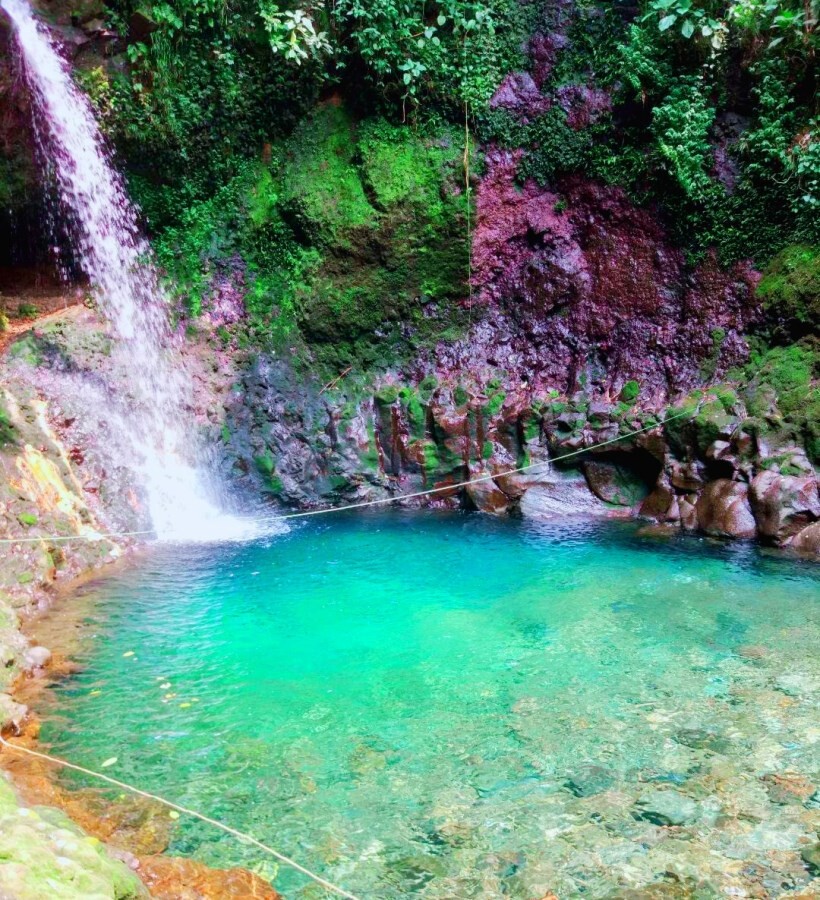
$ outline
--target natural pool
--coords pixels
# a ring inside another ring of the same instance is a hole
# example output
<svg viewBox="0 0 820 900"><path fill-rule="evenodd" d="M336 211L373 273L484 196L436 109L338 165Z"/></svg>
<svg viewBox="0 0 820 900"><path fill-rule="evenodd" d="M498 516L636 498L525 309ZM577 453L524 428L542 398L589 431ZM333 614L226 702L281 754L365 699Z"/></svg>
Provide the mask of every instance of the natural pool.
<svg viewBox="0 0 820 900"><path fill-rule="evenodd" d="M245 829L364 898L486 898L597 897L775 897L800 888L815 897L801 852L816 843L820 800L820 577L815 567L763 554L749 545L641 538L631 523L529 525L475 515L395 512L309 521L278 537L246 545L158 547L132 569L85 588L90 609L76 654L85 669L45 694L42 740L59 754L94 768L117 756L108 773ZM268 875L287 896L321 897L301 876L275 868L254 849L184 817L177 822L171 851L221 866L243 864ZM658 883L648 894L624 890Z"/></svg>

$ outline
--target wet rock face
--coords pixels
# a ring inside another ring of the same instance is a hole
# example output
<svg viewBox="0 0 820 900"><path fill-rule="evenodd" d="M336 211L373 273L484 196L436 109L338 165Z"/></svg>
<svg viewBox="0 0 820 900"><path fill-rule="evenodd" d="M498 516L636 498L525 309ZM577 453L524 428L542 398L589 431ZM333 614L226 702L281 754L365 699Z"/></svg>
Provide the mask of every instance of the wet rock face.
<svg viewBox="0 0 820 900"><path fill-rule="evenodd" d="M583 374L590 386L619 389L626 381L637 378L643 389L661 396L691 387L698 382L707 360L717 373L743 361L748 353L742 332L758 316L758 306L753 297L756 275L741 264L724 273L711 258L691 270L650 211L633 206L620 190L573 179L547 190L530 181L520 186L516 180L520 152L491 150L486 155L486 172L477 191L477 217L473 245L474 286L487 317L461 354L474 360L487 359L530 380L572 391ZM576 90L565 102L575 103Z"/></svg>
<svg viewBox="0 0 820 900"><path fill-rule="evenodd" d="M490 107L494 109L501 108L517 113L521 119L544 112L552 106L550 100L541 93L531 75L526 72L508 74L497 89L490 102Z"/></svg>

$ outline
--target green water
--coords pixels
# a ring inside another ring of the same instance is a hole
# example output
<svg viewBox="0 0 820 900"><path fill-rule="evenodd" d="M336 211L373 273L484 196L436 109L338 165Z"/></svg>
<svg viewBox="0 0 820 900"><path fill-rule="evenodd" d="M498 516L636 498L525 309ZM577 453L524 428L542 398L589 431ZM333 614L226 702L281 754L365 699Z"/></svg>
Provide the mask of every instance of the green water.
<svg viewBox="0 0 820 900"><path fill-rule="evenodd" d="M770 880L769 897L809 880L798 851L813 838L818 803L806 793L778 802L763 776L782 773L817 779L820 768L820 591L816 568L762 555L747 545L723 546L692 538L669 542L639 538L633 525L537 527L475 515L397 512L305 524L284 535L249 545L159 548L127 572L87 588L95 600L81 634L82 672L49 691L42 740L76 762L96 767L115 755L110 773L240 827L364 897L466 897L616 896L628 887L664 882L681 896L725 896L754 878ZM268 876L290 897L324 895L208 825L177 821L171 851L220 866L243 864ZM696 802L695 820L665 828L640 811L646 792L671 789Z"/></svg>

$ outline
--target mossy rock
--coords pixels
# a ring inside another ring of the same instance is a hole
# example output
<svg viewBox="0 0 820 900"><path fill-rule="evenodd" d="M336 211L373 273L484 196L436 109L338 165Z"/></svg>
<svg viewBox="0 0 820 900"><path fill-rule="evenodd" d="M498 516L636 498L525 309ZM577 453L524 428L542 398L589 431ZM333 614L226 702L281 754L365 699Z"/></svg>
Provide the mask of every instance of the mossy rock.
<svg viewBox="0 0 820 900"><path fill-rule="evenodd" d="M410 351L409 340L423 343L442 339L441 320L423 313L430 303L449 305L448 323L458 329L463 316L455 303L465 291L468 256L466 237L466 202L458 187L459 145L446 129L428 134L380 121L358 122L342 105L327 102L301 123L287 143L278 184L278 208L300 242L319 254L311 268L305 270L292 295L301 330L329 364L379 362L366 345L384 345L388 351L384 362L394 361L397 354Z"/></svg>
<svg viewBox="0 0 820 900"><path fill-rule="evenodd" d="M625 383L622 388L620 394L620 399L627 403L634 403L637 399L640 393L640 384L635 380L630 380Z"/></svg>
<svg viewBox="0 0 820 900"><path fill-rule="evenodd" d="M820 376L820 341L808 339L787 347L775 347L753 358L750 364L750 373L753 373L752 386L769 385L775 392L778 408L783 415L799 414L806 409L807 404L814 402L820 395L818 390L817 381Z"/></svg>
<svg viewBox="0 0 820 900"><path fill-rule="evenodd" d="M102 842L85 835L59 810L42 807L27 808L19 805L10 786L0 778L0 874L0 895L26 900L73 900L80 897L107 897L113 900L135 900L148 897L148 892L134 873L123 863L110 857Z"/></svg>
<svg viewBox="0 0 820 900"><path fill-rule="evenodd" d="M773 335L778 338L795 339L808 335L817 334L820 330L820 248L806 245L795 245L786 248L769 263L758 286L757 293L761 299Z"/></svg>
<svg viewBox="0 0 820 900"><path fill-rule="evenodd" d="M366 196L358 168L353 161L356 151L355 124L344 107L336 103L325 103L315 113L301 122L287 144L287 155L283 175L281 201L287 217L310 243L333 244L340 241L346 243L344 233L356 228L372 226L375 222L377 213Z"/></svg>

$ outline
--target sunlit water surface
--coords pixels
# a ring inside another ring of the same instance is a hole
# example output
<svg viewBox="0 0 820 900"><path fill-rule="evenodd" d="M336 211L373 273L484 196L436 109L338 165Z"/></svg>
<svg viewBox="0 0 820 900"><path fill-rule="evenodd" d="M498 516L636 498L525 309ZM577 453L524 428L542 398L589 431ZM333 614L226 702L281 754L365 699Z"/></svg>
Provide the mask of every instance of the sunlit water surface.
<svg viewBox="0 0 820 900"><path fill-rule="evenodd" d="M612 896L615 889L663 880L701 886L697 896L725 896L750 861L774 871L772 897L788 886L770 860L775 849L801 879L798 851L811 837L811 801L772 803L761 777L774 771L817 778L820 741L816 705L820 674L820 581L813 567L762 555L748 545L721 546L693 538L670 542L642 539L631 524L532 526L474 515L390 513L311 522L270 540L250 544L159 548L128 571L86 588L94 597L77 655L85 668L46 696L43 740L61 754L93 768L116 756L109 773L232 823L365 897L471 897ZM264 873L290 896L301 896L306 881L260 858L259 851L185 818L176 823L171 851L222 866L243 864ZM672 788L696 799L696 820L680 833L642 818L637 803L646 791Z"/></svg>

